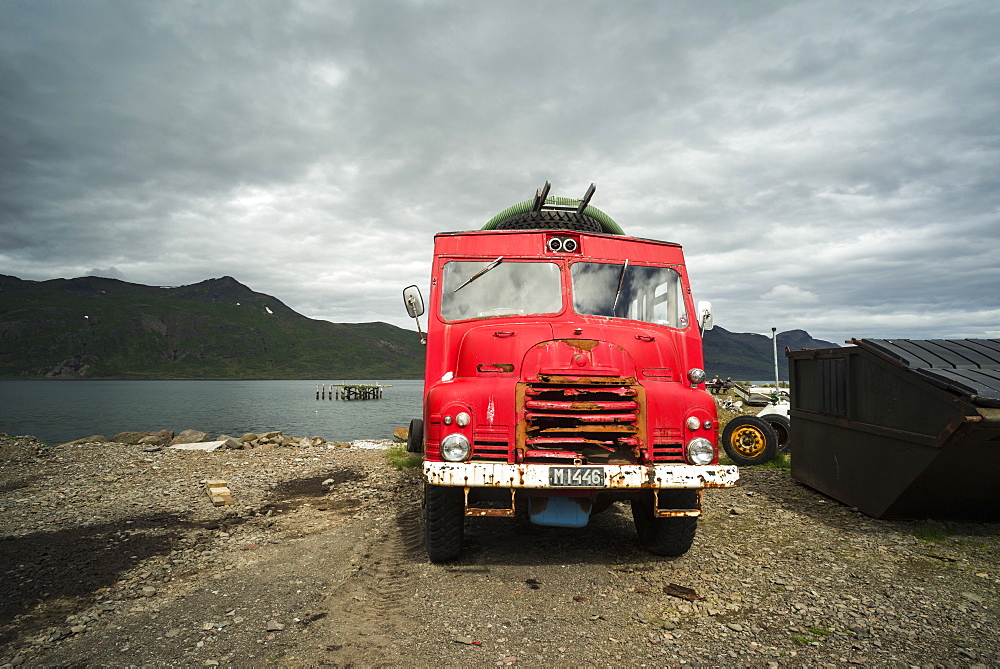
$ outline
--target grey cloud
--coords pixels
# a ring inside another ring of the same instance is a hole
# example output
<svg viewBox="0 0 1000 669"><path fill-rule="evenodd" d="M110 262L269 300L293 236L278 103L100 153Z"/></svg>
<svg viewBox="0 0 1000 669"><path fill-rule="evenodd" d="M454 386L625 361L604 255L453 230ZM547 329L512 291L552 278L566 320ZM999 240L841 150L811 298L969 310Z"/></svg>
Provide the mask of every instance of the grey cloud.
<svg viewBox="0 0 1000 669"><path fill-rule="evenodd" d="M990 310L1000 309L1000 282L989 250L998 244L1000 135L994 119L1000 103L1000 9L992 3L689 3L227 2L205 3L35 2L7 0L0 5L0 258L5 272L38 279L113 266L137 282L174 285L229 274L311 316L345 321L382 319L409 327L398 301L402 285L428 282L431 237L435 231L475 228L550 178L556 194L579 196L591 181L599 183L595 204L617 218L629 233L681 242L687 249L697 296L715 300L724 328L749 331L803 327L830 340L852 335L851 326L885 327L886 314L900 313L901 332L987 332ZM383 278L374 283L358 278L357 266L375 269ZM942 314L922 321L904 314ZM889 246L865 242L869 232Z"/></svg>
<svg viewBox="0 0 1000 669"><path fill-rule="evenodd" d="M94 268L87 272L85 276L90 276L124 280L126 280L126 276L119 270L116 267L112 266L105 269L98 268Z"/></svg>

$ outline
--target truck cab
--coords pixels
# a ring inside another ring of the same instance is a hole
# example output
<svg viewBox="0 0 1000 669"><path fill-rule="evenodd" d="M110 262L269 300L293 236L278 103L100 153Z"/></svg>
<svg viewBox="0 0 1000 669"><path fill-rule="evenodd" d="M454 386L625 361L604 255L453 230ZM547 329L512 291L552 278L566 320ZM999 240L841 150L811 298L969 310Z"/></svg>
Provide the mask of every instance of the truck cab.
<svg viewBox="0 0 1000 669"><path fill-rule="evenodd" d="M620 501L630 503L640 543L658 555L683 555L694 541L703 488L735 486L738 469L718 464L718 423L714 401L706 390L699 323L710 325L710 305L695 306L679 244L627 237L607 215L588 205L593 186L584 201L547 197L548 183L533 199L504 211L482 230L436 234L428 302L423 417L411 423L410 449L423 452L426 546L431 561L450 560L461 554L465 516L511 517L522 512L537 525L583 527L591 516ZM410 286L403 295L412 316L425 312L420 292Z"/></svg>

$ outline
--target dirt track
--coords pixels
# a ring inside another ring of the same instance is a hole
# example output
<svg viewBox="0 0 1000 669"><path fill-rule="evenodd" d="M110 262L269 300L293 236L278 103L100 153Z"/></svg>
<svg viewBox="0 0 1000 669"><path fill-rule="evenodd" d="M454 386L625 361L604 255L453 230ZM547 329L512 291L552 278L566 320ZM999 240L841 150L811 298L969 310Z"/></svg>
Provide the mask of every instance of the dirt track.
<svg viewBox="0 0 1000 669"><path fill-rule="evenodd" d="M744 469L741 488L705 492L705 511L694 548L683 558L660 559L638 549L627 508L611 508L582 530L541 529L522 520L469 519L464 558L451 565L430 565L422 553L418 472L388 468L380 450L289 448L199 453L105 444L50 448L22 439L0 439L0 644L0 662L30 665L255 665L264 663L350 665L747 665L1000 665L995 631L1000 620L1000 533L996 525L876 522L793 482L783 470ZM227 479L237 504L214 508L203 492L206 478ZM693 602L663 592L673 584L693 589L699 597Z"/></svg>

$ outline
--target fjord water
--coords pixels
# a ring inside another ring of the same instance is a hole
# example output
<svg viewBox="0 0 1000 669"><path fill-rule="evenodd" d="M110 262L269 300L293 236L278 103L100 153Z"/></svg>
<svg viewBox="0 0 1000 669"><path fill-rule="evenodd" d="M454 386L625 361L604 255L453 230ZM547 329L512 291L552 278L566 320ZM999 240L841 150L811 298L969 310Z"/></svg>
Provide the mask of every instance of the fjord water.
<svg viewBox="0 0 1000 669"><path fill-rule="evenodd" d="M345 401L316 399L316 387L321 384L357 383L374 385L376 381L345 380L330 381L292 380L150 380L146 381L128 380L0 380L0 432L12 435L33 435L45 443L56 444L96 434L112 437L118 432L197 429L214 437L223 433L238 437L245 433L280 430L287 435L302 437L321 436L330 441L349 441L361 439L390 439L395 428L408 426L411 419L421 417L422 380L380 380L376 382L393 386L384 390L382 399Z"/></svg>

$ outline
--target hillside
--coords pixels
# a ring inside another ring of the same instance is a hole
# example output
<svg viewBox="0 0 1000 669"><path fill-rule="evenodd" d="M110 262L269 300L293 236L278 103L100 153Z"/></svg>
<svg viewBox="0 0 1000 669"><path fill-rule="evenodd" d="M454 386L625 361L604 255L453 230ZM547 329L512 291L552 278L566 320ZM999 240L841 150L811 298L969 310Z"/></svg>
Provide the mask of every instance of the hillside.
<svg viewBox="0 0 1000 669"><path fill-rule="evenodd" d="M97 276L34 282L0 274L0 377L112 378L421 378L424 352L415 333L384 323L339 324L306 318L272 296L256 292L229 276L173 288L152 287ZM717 374L743 380L773 378L771 338L759 334L734 333L717 326L705 334L705 365L710 377ZM814 339L801 329L778 334L780 378L788 378L784 348L828 348L837 344Z"/></svg>
<svg viewBox="0 0 1000 669"><path fill-rule="evenodd" d="M703 341L706 372L711 379L716 374L722 377L731 377L735 380L768 380L774 378L773 354L773 345L770 337L758 334L730 332L717 326L705 333ZM779 374L780 380L788 380L788 363L784 353L785 347L795 350L803 349L836 348L838 344L814 339L804 330L792 330L777 334Z"/></svg>
<svg viewBox="0 0 1000 669"><path fill-rule="evenodd" d="M337 324L303 317L272 296L255 292L229 276L174 288L151 287L97 276L36 282L0 275L0 377L114 378L418 378L422 375L424 350L416 333L384 323Z"/></svg>

